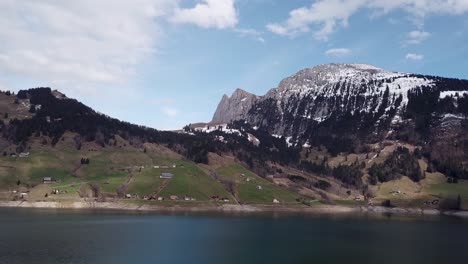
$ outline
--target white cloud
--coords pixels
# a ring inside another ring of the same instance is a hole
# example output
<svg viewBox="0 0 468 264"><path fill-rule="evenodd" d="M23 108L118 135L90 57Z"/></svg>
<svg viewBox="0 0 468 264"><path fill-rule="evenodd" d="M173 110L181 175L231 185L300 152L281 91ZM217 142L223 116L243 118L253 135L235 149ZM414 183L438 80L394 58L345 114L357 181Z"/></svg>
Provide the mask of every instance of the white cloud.
<svg viewBox="0 0 468 264"><path fill-rule="evenodd" d="M419 44L427 39L431 36L431 33L424 31L420 31L416 30L408 33L407 34L407 38L406 43L409 44Z"/></svg>
<svg viewBox="0 0 468 264"><path fill-rule="evenodd" d="M241 37L250 37L260 42L265 43L265 39L262 36L263 34L264 33L254 29L236 28L235 27L234 32L238 33Z"/></svg>
<svg viewBox="0 0 468 264"><path fill-rule="evenodd" d="M177 116L178 114L178 110L172 107L168 106L164 106L162 107L161 108L161 112L168 117L171 117L172 118Z"/></svg>
<svg viewBox="0 0 468 264"><path fill-rule="evenodd" d="M372 16L384 15L394 11L401 11L406 12L417 26L421 27L426 16L433 15L460 15L468 12L468 0L317 0L309 7L302 7L291 11L287 20L279 23L271 23L267 25L267 29L276 34L286 36L295 36L302 33L313 31L316 38L324 40L339 27L347 27L349 18L364 8L372 12Z"/></svg>
<svg viewBox="0 0 468 264"><path fill-rule="evenodd" d="M120 82L133 74L137 64L154 52L161 38L161 29L156 20L167 13L175 7L177 1L165 0L99 0L61 1L55 0L43 1L25 0L21 1L9 0L0 0L0 71L18 74L47 82L76 83L82 84L105 82Z"/></svg>
<svg viewBox="0 0 468 264"><path fill-rule="evenodd" d="M194 8L177 8L171 20L173 23L181 23L194 24L203 28L219 28L217 29L234 28L238 22L238 16L234 1L235 0L201 0L202 3L198 3Z"/></svg>
<svg viewBox="0 0 468 264"><path fill-rule="evenodd" d="M408 53L405 58L408 60L419 61L424 59L424 55L412 53Z"/></svg>
<svg viewBox="0 0 468 264"><path fill-rule="evenodd" d="M350 49L344 48L334 48L326 51L325 53L327 56L338 57L342 57L351 54L352 51Z"/></svg>

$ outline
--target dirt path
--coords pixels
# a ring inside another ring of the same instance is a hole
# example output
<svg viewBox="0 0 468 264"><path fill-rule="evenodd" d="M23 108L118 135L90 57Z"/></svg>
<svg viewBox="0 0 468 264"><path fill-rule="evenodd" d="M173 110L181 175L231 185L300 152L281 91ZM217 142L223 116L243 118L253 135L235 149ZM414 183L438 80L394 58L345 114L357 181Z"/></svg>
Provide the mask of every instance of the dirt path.
<svg viewBox="0 0 468 264"><path fill-rule="evenodd" d="M157 191L154 195L154 196L158 196L160 192L162 192L167 185L169 184L169 180L167 179L165 179L159 187Z"/></svg>
<svg viewBox="0 0 468 264"><path fill-rule="evenodd" d="M128 186L132 183L135 176L133 173L134 172L129 172L129 174L128 178L125 183L124 183L117 188L116 191L119 196L124 196L127 192Z"/></svg>
<svg viewBox="0 0 468 264"><path fill-rule="evenodd" d="M72 170L71 174L73 177L80 178L76 173L82 166L82 164L80 164Z"/></svg>
<svg viewBox="0 0 468 264"><path fill-rule="evenodd" d="M86 181L88 182L78 182L64 185L56 186L52 187L55 188L59 188L68 187L76 185L80 185L90 183L90 181Z"/></svg>

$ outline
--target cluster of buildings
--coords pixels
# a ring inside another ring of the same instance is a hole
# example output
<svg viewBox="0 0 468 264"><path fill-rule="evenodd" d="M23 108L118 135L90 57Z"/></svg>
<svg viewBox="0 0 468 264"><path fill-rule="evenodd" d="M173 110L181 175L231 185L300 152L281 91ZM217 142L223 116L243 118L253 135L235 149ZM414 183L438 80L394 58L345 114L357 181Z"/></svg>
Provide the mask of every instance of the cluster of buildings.
<svg viewBox="0 0 468 264"><path fill-rule="evenodd" d="M230 201L229 199L225 197L221 197L217 195L213 195L215 196L211 196L210 198L215 201L225 202L229 202Z"/></svg>
<svg viewBox="0 0 468 264"><path fill-rule="evenodd" d="M188 196L180 197L176 195L170 195L169 198L169 200L174 201L179 201L177 200L186 201L196 201L196 199L192 197ZM143 200L145 200L152 201L150 200L164 201L165 199L164 197L160 196L157 197L153 196L145 196L144 195ZM139 199L139 198L138 194L127 194L126 193L125 198L130 199Z"/></svg>

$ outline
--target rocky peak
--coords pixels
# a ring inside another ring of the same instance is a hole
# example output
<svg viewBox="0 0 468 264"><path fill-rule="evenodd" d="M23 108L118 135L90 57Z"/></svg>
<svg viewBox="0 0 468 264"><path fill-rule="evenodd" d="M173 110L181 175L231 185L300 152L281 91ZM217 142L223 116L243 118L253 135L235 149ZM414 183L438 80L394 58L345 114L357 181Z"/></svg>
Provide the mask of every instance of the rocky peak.
<svg viewBox="0 0 468 264"><path fill-rule="evenodd" d="M228 123L234 120L240 119L244 117L247 113L253 104L258 98L257 96L239 88L237 88L230 97L226 95L223 95L222 99L218 106L211 122L214 123Z"/></svg>

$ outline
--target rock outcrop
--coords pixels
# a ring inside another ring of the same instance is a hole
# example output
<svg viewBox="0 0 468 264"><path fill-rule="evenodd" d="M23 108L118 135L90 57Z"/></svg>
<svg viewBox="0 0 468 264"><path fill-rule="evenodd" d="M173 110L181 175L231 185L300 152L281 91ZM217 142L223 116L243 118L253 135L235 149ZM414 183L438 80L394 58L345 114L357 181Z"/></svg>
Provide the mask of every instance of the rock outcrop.
<svg viewBox="0 0 468 264"><path fill-rule="evenodd" d="M224 95L222 99L217 108L212 120L212 123L228 123L232 121L245 118L248 112L251 108L258 98L256 95L247 92L243 90L238 88L234 92L231 96Z"/></svg>

